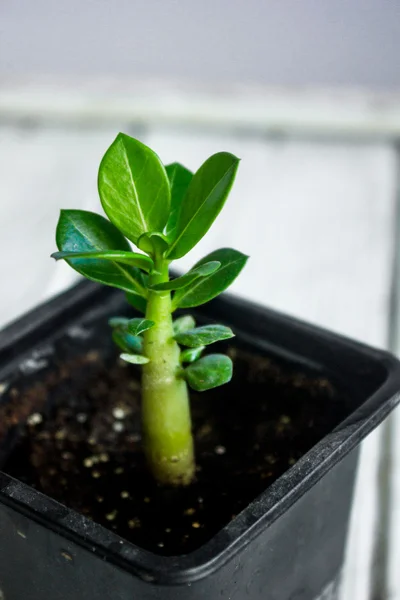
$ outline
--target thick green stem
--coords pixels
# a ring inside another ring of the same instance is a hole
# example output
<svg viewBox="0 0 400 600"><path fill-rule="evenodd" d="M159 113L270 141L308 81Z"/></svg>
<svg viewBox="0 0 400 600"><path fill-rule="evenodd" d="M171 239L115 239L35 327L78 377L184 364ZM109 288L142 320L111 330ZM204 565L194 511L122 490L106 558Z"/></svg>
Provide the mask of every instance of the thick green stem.
<svg viewBox="0 0 400 600"><path fill-rule="evenodd" d="M174 341L171 312L171 296L169 292L161 293L149 292L147 305L146 318L155 322L155 325L144 333L144 353L151 361L143 366L142 387L142 423L145 453L151 470L156 480L163 484L172 485L188 485L193 478L195 467L188 389L185 381L179 376L180 364L180 350L178 344ZM168 262L160 259L155 261L155 269L149 280L152 285L169 280Z"/></svg>

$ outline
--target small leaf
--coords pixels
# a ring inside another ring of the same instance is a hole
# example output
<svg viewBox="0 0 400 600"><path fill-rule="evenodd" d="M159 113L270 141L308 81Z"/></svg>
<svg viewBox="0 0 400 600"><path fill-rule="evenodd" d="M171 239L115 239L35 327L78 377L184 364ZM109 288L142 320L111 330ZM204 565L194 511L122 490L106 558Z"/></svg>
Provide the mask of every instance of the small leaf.
<svg viewBox="0 0 400 600"><path fill-rule="evenodd" d="M217 271L206 278L196 280L187 287L177 291L174 296L172 304L173 309L195 307L205 303L214 298L228 288L238 275L248 260L247 256L236 250L228 248L224 248L215 251L206 256L194 266L192 270L196 269L200 265L213 261L218 261L222 264Z"/></svg>
<svg viewBox="0 0 400 600"><path fill-rule="evenodd" d="M185 315L176 319L173 323L173 327L174 335L176 335L184 332L194 328L196 324L194 318L190 315Z"/></svg>
<svg viewBox="0 0 400 600"><path fill-rule="evenodd" d="M102 252L95 251L83 252L56 252L50 255L56 260L71 258L100 259L106 260L128 265L142 269L149 273L153 267L153 261L147 256L132 252L110 250Z"/></svg>
<svg viewBox="0 0 400 600"><path fill-rule="evenodd" d="M143 341L140 337L132 335L126 331L121 329L115 328L112 333L112 338L115 344L122 350L127 353L141 354L143 351Z"/></svg>
<svg viewBox="0 0 400 600"><path fill-rule="evenodd" d="M80 210L62 210L57 226L56 239L58 249L63 252L90 252L95 251L100 252L113 250L131 251L129 243L122 234L115 226L102 216L92 212ZM142 272L135 267L124 265L114 261L101 259L73 258L67 258L67 263L78 272L91 280L98 282L130 292L145 296L147 291L142 284Z"/></svg>
<svg viewBox="0 0 400 600"><path fill-rule="evenodd" d="M127 330L132 335L136 336L149 329L155 325L154 321L139 318L135 318L128 321Z"/></svg>
<svg viewBox="0 0 400 600"><path fill-rule="evenodd" d="M192 348L188 348L182 351L180 355L180 359L181 363L191 363L199 359L205 347L206 346L198 346L200 347Z"/></svg>
<svg viewBox="0 0 400 600"><path fill-rule="evenodd" d="M188 187L194 174L179 163L174 163L165 167L170 182L171 192L171 206L170 213L165 230L165 234L169 239L173 240L175 236L175 232L180 208Z"/></svg>
<svg viewBox="0 0 400 600"><path fill-rule="evenodd" d="M163 255L169 247L168 241L164 235L160 233L156 232L142 234L137 242L138 248L150 255Z"/></svg>
<svg viewBox="0 0 400 600"><path fill-rule="evenodd" d="M180 333L179 333L173 337L178 343L191 348L208 345L216 342L234 337L234 334L230 328L222 325L206 325Z"/></svg>
<svg viewBox="0 0 400 600"><path fill-rule="evenodd" d="M162 231L168 219L170 207L170 185L165 169L158 156L149 148L140 142L124 134L120 133L105 154L100 165L98 177L98 187L102 206L110 221L132 241L136 244L137 240L143 233L151 231Z"/></svg>
<svg viewBox="0 0 400 600"><path fill-rule="evenodd" d="M132 354L126 353L122 353L120 356L121 359L127 362L134 364L145 364L149 362L149 358L146 357L142 355Z"/></svg>
<svg viewBox="0 0 400 600"><path fill-rule="evenodd" d="M146 313L147 303L146 299L142 297L142 296L135 293L126 293L126 299L129 304L134 308L140 312L144 314Z"/></svg>
<svg viewBox="0 0 400 600"><path fill-rule="evenodd" d="M206 356L191 364L184 370L184 376L191 388L199 392L211 389L227 383L231 380L233 368L231 359L225 355L221 354L212 354Z"/></svg>
<svg viewBox="0 0 400 600"><path fill-rule="evenodd" d="M125 352L130 353L142 353L143 349L143 341L140 337L129 332L128 328L129 324L132 320L125 317L111 317L108 322L113 329L112 336L114 342L118 346Z"/></svg>
<svg viewBox="0 0 400 600"><path fill-rule="evenodd" d="M211 261L192 269L191 271L182 276L165 283L160 283L148 288L155 291L164 291L175 290L187 287L189 285L194 281L201 277L206 277L216 272L220 268L221 263L217 261Z"/></svg>
<svg viewBox="0 0 400 600"><path fill-rule="evenodd" d="M175 233L175 237L167 254L170 259L178 259L188 253L206 233L223 207L234 180L238 166L239 159L230 153L223 152L212 155L194 175L188 187L187 192L180 206Z"/></svg>

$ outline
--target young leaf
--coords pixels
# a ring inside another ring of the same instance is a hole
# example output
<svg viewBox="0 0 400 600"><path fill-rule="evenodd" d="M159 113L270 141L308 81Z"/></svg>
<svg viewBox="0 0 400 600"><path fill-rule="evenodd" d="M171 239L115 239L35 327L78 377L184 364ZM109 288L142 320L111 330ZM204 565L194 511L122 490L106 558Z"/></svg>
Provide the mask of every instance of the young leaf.
<svg viewBox="0 0 400 600"><path fill-rule="evenodd" d="M100 165L98 177L98 187L102 206L110 221L132 241L136 243L140 235L149 231L162 231L167 222L170 206L170 187L166 171L159 158L152 150L140 142L124 134L120 133L105 154Z"/></svg>
<svg viewBox="0 0 400 600"><path fill-rule="evenodd" d="M149 329L155 325L154 321L139 318L135 318L128 321L127 326L127 330L131 335L137 336Z"/></svg>
<svg viewBox="0 0 400 600"><path fill-rule="evenodd" d="M187 287L189 285L194 281L201 277L206 277L217 271L221 264L219 261L212 261L200 265L184 275L168 282L157 284L148 288L154 291L164 291L175 290Z"/></svg>
<svg viewBox="0 0 400 600"><path fill-rule="evenodd" d="M122 353L120 356L121 359L127 362L134 364L145 364L149 362L149 358L146 357L142 355L132 354L126 353Z"/></svg>
<svg viewBox="0 0 400 600"><path fill-rule="evenodd" d="M229 357L221 354L212 354L206 356L191 364L184 370L184 376L191 388L199 392L214 388L229 382L232 377L232 362Z"/></svg>
<svg viewBox="0 0 400 600"><path fill-rule="evenodd" d="M58 248L61 252L101 252L113 250L131 251L129 243L115 226L102 216L88 211L76 210L62 210L57 226L56 235L56 241ZM145 296L147 292L141 282L141 272L135 267L129 266L110 260L87 258L66 258L67 263L78 272L89 279L130 292Z"/></svg>
<svg viewBox="0 0 400 600"><path fill-rule="evenodd" d="M147 253L147 254L153 254L163 255L169 247L168 242L166 238L163 234L156 232L150 233L145 233L138 239L137 244L138 248Z"/></svg>
<svg viewBox="0 0 400 600"><path fill-rule="evenodd" d="M112 331L112 338L115 344L122 350L126 353L141 354L143 351L143 340L139 336L135 336L130 334L122 329L117 328Z"/></svg>
<svg viewBox="0 0 400 600"><path fill-rule="evenodd" d="M165 234L169 239L173 240L175 236L175 231L179 212L182 202L193 176L193 173L180 164L178 163L174 163L166 166L166 171L170 182L171 192L171 206L170 213L165 230Z"/></svg>
<svg viewBox="0 0 400 600"><path fill-rule="evenodd" d="M208 345L216 342L234 337L232 330L228 327L220 325L206 325L180 333L179 333L173 337L178 343L191 348Z"/></svg>
<svg viewBox="0 0 400 600"><path fill-rule="evenodd" d="M173 327L174 335L176 335L184 332L194 328L196 324L194 318L190 315L185 315L176 319L173 323Z"/></svg>
<svg viewBox="0 0 400 600"><path fill-rule="evenodd" d="M183 289L177 290L174 296L172 304L173 309L195 307L205 303L214 298L228 288L238 275L248 260L247 256L236 250L228 248L222 248L211 253L198 262L188 274L202 264L206 264L211 261L217 261L221 263L220 268L213 274L203 279L197 279L191 284Z"/></svg>
<svg viewBox="0 0 400 600"><path fill-rule="evenodd" d="M171 259L177 259L188 253L207 232L222 208L233 183L237 170L239 159L233 155L225 152L221 152L213 155L207 160L194 175L188 187L187 192L180 206L174 238L167 255Z"/></svg>
<svg viewBox="0 0 400 600"><path fill-rule="evenodd" d="M146 313L147 303L146 299L140 295L132 292L133 293L126 293L126 299L129 304L134 308L140 312L144 314Z"/></svg>
<svg viewBox="0 0 400 600"><path fill-rule="evenodd" d="M125 317L111 317L108 322L113 329L112 336L114 343L121 348L124 352L137 354L141 354L143 350L143 341L140 337L129 332L129 324L132 320Z"/></svg>
<svg viewBox="0 0 400 600"><path fill-rule="evenodd" d="M198 346L200 347L192 348L188 348L182 351L180 355L180 362L183 363L191 363L199 359L205 347L206 346Z"/></svg>
<svg viewBox="0 0 400 600"><path fill-rule="evenodd" d="M132 252L111 250L100 252L96 251L82 252L56 252L50 255L56 260L71 258L100 259L107 260L136 267L144 270L149 273L153 267L153 261L148 256Z"/></svg>

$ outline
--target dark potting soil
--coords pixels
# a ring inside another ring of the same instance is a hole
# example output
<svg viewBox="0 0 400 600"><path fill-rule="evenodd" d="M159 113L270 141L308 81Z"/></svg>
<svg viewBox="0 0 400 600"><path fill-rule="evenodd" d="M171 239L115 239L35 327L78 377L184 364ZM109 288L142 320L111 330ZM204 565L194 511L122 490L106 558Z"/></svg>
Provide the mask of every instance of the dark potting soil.
<svg viewBox="0 0 400 600"><path fill-rule="evenodd" d="M62 362L39 381L23 391L10 389L8 402L0 406L0 443L13 425L23 424L19 440L5 465L5 471L143 548L162 555L183 555L203 545L342 420L346 412L346 400L325 377L300 371L298 367L230 347L235 364L233 381L226 386L201 394L192 393L191 399L197 460L196 481L186 488L170 489L157 486L148 474L141 449L139 369L113 358L107 365L97 352L90 351Z"/></svg>

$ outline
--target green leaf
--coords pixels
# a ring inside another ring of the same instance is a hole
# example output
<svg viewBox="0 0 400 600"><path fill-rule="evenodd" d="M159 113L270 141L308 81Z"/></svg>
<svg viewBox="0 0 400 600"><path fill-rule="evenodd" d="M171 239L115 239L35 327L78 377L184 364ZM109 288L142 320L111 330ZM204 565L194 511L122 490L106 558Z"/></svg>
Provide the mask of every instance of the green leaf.
<svg viewBox="0 0 400 600"><path fill-rule="evenodd" d="M182 333L191 329L195 328L196 322L195 324L195 319L190 315L185 315L176 319L173 323L173 327L174 335L176 335L180 333Z"/></svg>
<svg viewBox="0 0 400 600"><path fill-rule="evenodd" d="M138 239L137 244L138 248L147 253L153 255L163 255L169 247L168 241L164 235L155 231L150 233L145 233Z"/></svg>
<svg viewBox="0 0 400 600"><path fill-rule="evenodd" d="M183 363L191 363L199 359L205 347L206 346L198 346L200 347L192 348L188 348L182 351L180 355L180 362Z"/></svg>
<svg viewBox="0 0 400 600"><path fill-rule="evenodd" d="M100 165L98 177L98 186L101 202L104 210L111 222L131 240L135 243L142 234L151 231L162 231L168 219L170 206L170 186L165 169L158 156L149 148L140 142L124 134L120 133L105 154Z"/></svg>
<svg viewBox="0 0 400 600"><path fill-rule="evenodd" d="M135 336L139 335L143 332L149 329L155 325L155 322L150 320L138 318L134 318L129 321L127 325L127 331L131 334Z"/></svg>
<svg viewBox="0 0 400 600"><path fill-rule="evenodd" d="M179 212L182 202L194 174L179 163L174 163L166 166L166 171L170 182L171 190L171 206L169 218L165 229L165 233L169 239L174 240Z"/></svg>
<svg viewBox="0 0 400 600"><path fill-rule="evenodd" d="M212 261L200 265L184 275L168 282L157 284L148 288L154 291L163 291L176 290L187 287L189 285L194 281L201 277L206 277L217 271L221 264L219 261Z"/></svg>
<svg viewBox="0 0 400 600"><path fill-rule="evenodd" d="M126 299L129 304L134 308L140 312L144 314L146 313L147 303L146 299L141 296L141 295L134 293L127 293L126 295Z"/></svg>
<svg viewBox="0 0 400 600"><path fill-rule="evenodd" d="M138 354L142 353L143 349L143 341L140 337L129 332L129 325L132 320L125 317L111 317L108 322L113 329L112 336L114 343L121 348L124 352ZM137 319L140 321L143 319Z"/></svg>
<svg viewBox="0 0 400 600"><path fill-rule="evenodd" d="M211 261L219 261L221 265L217 272L203 279L196 279L190 286L176 291L172 304L172 309L195 307L205 303L214 298L228 288L238 275L248 260L247 256L236 250L228 248L224 248L215 251L206 256L195 265L192 270L196 269L200 265L205 264Z"/></svg>
<svg viewBox="0 0 400 600"><path fill-rule="evenodd" d="M177 259L188 253L207 232L222 208L233 183L237 170L239 159L230 153L223 152L212 155L194 175L188 187L187 192L181 204L178 215L175 236L167 255L171 259Z"/></svg>
<svg viewBox="0 0 400 600"><path fill-rule="evenodd" d="M120 356L121 359L127 362L134 364L145 364L149 362L149 358L146 357L142 355L132 354L126 353L122 353Z"/></svg>
<svg viewBox="0 0 400 600"><path fill-rule="evenodd" d="M138 336L132 335L125 331L121 329L115 328L112 333L112 338L115 344L122 350L127 353L140 354L143 352L143 340Z"/></svg>
<svg viewBox="0 0 400 600"><path fill-rule="evenodd" d="M144 270L149 273L153 267L153 261L147 256L133 252L121 251L112 250L114 251L106 251L100 252L96 251L82 252L56 252L50 255L56 260L71 258L100 259L107 260L136 267Z"/></svg>
<svg viewBox="0 0 400 600"><path fill-rule="evenodd" d="M118 229L105 218L92 212L79 210L62 210L57 226L56 235L57 248L62 252L99 252L120 250L130 252L130 246L128 242ZM141 283L142 275L139 269L110 260L87 258L67 258L67 263L78 272L91 280L141 295L146 296L147 292Z"/></svg>
<svg viewBox="0 0 400 600"><path fill-rule="evenodd" d="M216 342L234 337L234 334L230 328L222 325L207 325L185 331L174 336L174 338L178 343L191 348L208 345Z"/></svg>
<svg viewBox="0 0 400 600"><path fill-rule="evenodd" d="M191 388L199 392L211 389L227 383L231 380L233 368L231 359L225 355L219 354L212 354L206 356L191 364L184 370L184 376Z"/></svg>

